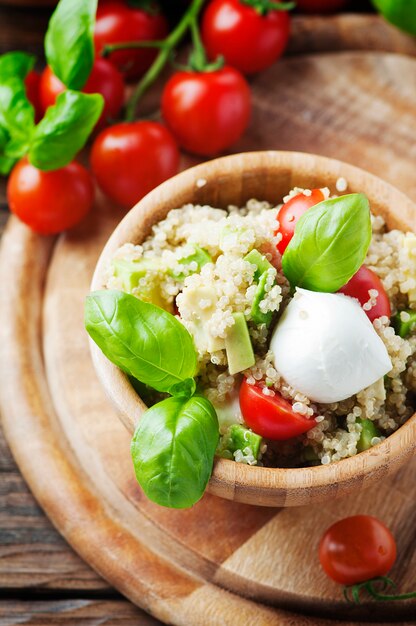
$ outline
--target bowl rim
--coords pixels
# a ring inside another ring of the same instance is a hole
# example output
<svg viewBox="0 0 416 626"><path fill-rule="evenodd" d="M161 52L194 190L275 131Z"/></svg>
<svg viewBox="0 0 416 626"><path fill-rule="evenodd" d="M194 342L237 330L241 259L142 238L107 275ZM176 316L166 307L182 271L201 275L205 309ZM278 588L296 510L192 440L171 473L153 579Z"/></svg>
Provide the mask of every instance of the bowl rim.
<svg viewBox="0 0 416 626"><path fill-rule="evenodd" d="M372 174L342 161L309 153L270 150L235 154L208 161L183 171L160 185L148 194L129 211L111 234L99 257L91 284L91 291L104 288L104 277L108 262L115 250L123 243L131 242L135 238L126 239L125 234L129 232L133 233L139 215L141 222L146 221L151 225L158 222L151 219L153 205L168 200L172 186L194 189L200 180L207 181L219 167L223 173L231 172L236 168L259 169L272 162L274 167L288 167L293 171L298 166L305 170L318 165L320 169L328 170L332 175L360 181L363 187L363 192L368 194L368 189L377 188L381 199L393 197L400 202L404 220L410 230L416 231L416 204L395 187ZM236 489L263 490L270 494L276 491L301 491L351 483L369 481L389 463L398 467L416 446L416 412L406 422L379 444L363 452L331 464L299 468L275 468L259 466L251 466L226 459L216 457L209 485L211 492L228 497L233 499ZM91 339L90 344L94 366L104 388L117 409L120 417L127 429L132 432L141 414L147 407L132 387L126 375L108 360ZM247 501L255 501L249 497Z"/></svg>

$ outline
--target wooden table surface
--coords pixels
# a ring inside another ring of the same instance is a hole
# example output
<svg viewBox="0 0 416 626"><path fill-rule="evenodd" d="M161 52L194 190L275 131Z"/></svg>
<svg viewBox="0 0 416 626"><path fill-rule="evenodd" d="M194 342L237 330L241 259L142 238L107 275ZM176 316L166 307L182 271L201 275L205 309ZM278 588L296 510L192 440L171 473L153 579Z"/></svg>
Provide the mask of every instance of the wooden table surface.
<svg viewBox="0 0 416 626"><path fill-rule="evenodd" d="M160 623L134 606L114 590L78 557L54 528L37 504L21 476L0 430L0 626L24 623L31 626L88 625L104 624L153 626ZM48 10L33 10L0 6L0 53L15 49L21 49L41 55L43 34L48 18ZM0 235L8 218L4 179L0 179Z"/></svg>

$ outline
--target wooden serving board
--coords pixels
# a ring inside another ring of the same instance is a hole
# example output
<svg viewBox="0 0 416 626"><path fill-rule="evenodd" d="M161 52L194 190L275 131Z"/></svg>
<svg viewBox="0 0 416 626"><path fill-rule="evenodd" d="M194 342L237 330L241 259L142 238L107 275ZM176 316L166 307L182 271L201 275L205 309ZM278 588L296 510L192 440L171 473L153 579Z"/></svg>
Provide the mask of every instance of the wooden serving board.
<svg viewBox="0 0 416 626"><path fill-rule="evenodd" d="M237 504L208 495L189 511L166 510L147 501L134 480L129 453L130 438L95 378L83 325L83 302L100 249L123 213L100 198L93 214L79 228L57 239L36 237L15 220L11 220L4 238L0 262L0 332L1 406L6 435L21 470L43 508L66 539L90 565L131 600L167 623L186 625L311 625L363 623L376 620L415 624L416 602L378 605L367 603L355 608L345 604L340 588L326 578L318 566L317 547L322 532L337 518L356 513L370 513L384 519L398 539L399 558L391 574L402 592L415 588L416 460L408 464L396 476L357 496L319 506L294 509L271 509ZM384 177L416 200L416 60L394 54L344 53L287 59L254 80L255 107L250 131L235 149L294 149L325 154L350 161Z"/></svg>

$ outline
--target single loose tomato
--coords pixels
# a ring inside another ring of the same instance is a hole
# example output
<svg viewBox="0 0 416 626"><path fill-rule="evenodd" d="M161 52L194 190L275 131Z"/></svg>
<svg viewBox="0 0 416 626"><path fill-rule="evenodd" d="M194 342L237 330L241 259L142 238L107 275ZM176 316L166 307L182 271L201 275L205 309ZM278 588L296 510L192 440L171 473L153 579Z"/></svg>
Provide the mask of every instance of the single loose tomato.
<svg viewBox="0 0 416 626"><path fill-rule="evenodd" d="M283 239L276 245L279 251L282 255L294 234L296 225L300 217L311 207L325 200L324 195L320 189L312 189L310 196L302 192L289 199L281 208L278 214L279 229L276 231L281 233Z"/></svg>
<svg viewBox="0 0 416 626"><path fill-rule="evenodd" d="M40 81L41 77L39 73L33 70L32 70L26 75L25 81L26 95L29 101L32 105L35 111L35 118L36 124L41 118L43 113L40 102L40 93L39 95Z"/></svg>
<svg viewBox="0 0 416 626"><path fill-rule="evenodd" d="M297 0L296 5L299 10L306 13L330 13L338 11L344 8L349 0Z"/></svg>
<svg viewBox="0 0 416 626"><path fill-rule="evenodd" d="M313 428L316 424L315 419L311 418L309 419L300 414L293 411L291 403L286 400L277 392L272 396L265 395L261 387L257 385L250 385L245 378L240 389L240 408L245 422L256 433L266 438L273 440L286 440L300 435Z"/></svg>
<svg viewBox="0 0 416 626"><path fill-rule="evenodd" d="M179 153L177 145L169 131L159 123L144 121L117 124L102 131L95 140L91 152L91 163L93 171L99 185L106 195L116 202L126 207L131 207L156 186L177 173L179 166Z"/></svg>
<svg viewBox="0 0 416 626"><path fill-rule="evenodd" d="M387 575L396 560L396 544L393 536L389 529L377 518L366 515L357 515L340 520L327 529L320 542L319 549L319 559L322 567L326 574L337 583L351 585L369 580L373 578Z"/></svg>
<svg viewBox="0 0 416 626"><path fill-rule="evenodd" d="M369 290L374 290L378 292L374 299L377 303L368 310L364 309L371 322L382 316L391 317L391 307L389 299L382 282L378 275L364 264L351 279L338 291L348 296L358 299L362 307L370 301L370 297Z"/></svg>
<svg viewBox="0 0 416 626"><path fill-rule="evenodd" d="M9 178L7 186L7 194L10 210L34 231L43 235L55 234L73 227L84 218L91 208L94 200L94 187L92 177L84 167L75 161L64 167L53 171L42 171L31 165L25 156L14 168Z"/></svg>
<svg viewBox="0 0 416 626"><path fill-rule="evenodd" d="M239 0L214 0L209 3L202 20L202 37L209 57L214 60L219 56L223 56L227 64L246 74L258 72L268 67L281 56L288 42L290 27L290 17L286 11L270 10L264 15L255 8Z"/></svg>
<svg viewBox="0 0 416 626"><path fill-rule="evenodd" d="M95 59L91 73L85 85L82 90L85 93L100 93L104 99L104 107L101 115L97 123L96 128L100 129L107 123L108 119L113 119L117 117L120 111L124 101L124 83L121 73L108 61L104 59ZM43 112L50 106L54 105L59 94L66 90L66 86L55 76L50 68L46 67L42 74L40 82L40 99Z"/></svg>
<svg viewBox="0 0 416 626"><path fill-rule="evenodd" d="M94 35L94 39L97 56L100 55L105 45L127 42L135 42L161 40L165 38L168 32L168 25L156 2L150 10L130 6L126 0L103 0L98 5ZM127 79L133 80L143 74L150 66L158 53L157 49L145 48L130 49L113 51L108 58L114 63Z"/></svg>
<svg viewBox="0 0 416 626"><path fill-rule="evenodd" d="M221 69L207 72L183 71L175 73L166 84L162 96L162 111L164 119L180 145L189 152L205 156L212 156L229 147L237 141L245 130L249 122L251 109L251 98L249 86L242 74L233 68L227 66Z"/></svg>

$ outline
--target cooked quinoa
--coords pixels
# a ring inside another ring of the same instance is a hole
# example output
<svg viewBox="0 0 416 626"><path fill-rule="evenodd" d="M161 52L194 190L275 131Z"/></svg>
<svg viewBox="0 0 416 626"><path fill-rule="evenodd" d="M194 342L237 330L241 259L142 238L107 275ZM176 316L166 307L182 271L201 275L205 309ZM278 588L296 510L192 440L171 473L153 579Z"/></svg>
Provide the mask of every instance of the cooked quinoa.
<svg viewBox="0 0 416 626"><path fill-rule="evenodd" d="M140 245L126 244L118 250L108 270L107 288L128 291L146 301L152 302L175 314L192 335L198 352L199 368L198 382L201 390L217 409L222 434L226 433L230 423L244 423L238 404L222 418L221 406L227 407L237 396L243 375L251 385L261 382L265 396L280 395L291 402L293 411L309 419L315 419L316 425L303 435L288 441L263 441L260 455L256 461L249 446L232 454L237 462L288 467L310 464L327 464L356 454L362 428L359 420L368 419L374 423L380 434L371 440L371 445L378 444L407 420L414 413L414 395L416 391L416 329L406 339L397 335L387 316L374 319L373 326L386 348L393 367L385 377L346 400L330 404L315 403L286 383L275 367L272 353L268 348L270 334L274 324L290 300L290 287L281 270L281 258L276 249L281 237L277 232L279 206L252 199L243 208L231 206L226 210L204 206L187 205L170 211L166 219L155 225L150 236ZM372 215L372 238L365 264L379 276L390 300L392 315L404 309L416 309L416 235L395 230L387 232L383 218ZM229 373L225 345L227 333L234 323L233 313L242 313L246 319L255 357L255 365L234 376ZM255 279L256 266L243 258L253 250L257 250L273 263L265 278L264 293L259 305L261 313L274 315L270 327L252 320L252 305L257 286ZM147 260L149 269L130 290L116 269L117 260L128 261ZM378 291L371 288L363 310L368 311L377 303ZM311 191L296 188L285 197L284 202L301 191L307 196ZM348 183L340 178L336 186L338 192L344 192ZM410 315L403 310L401 319L405 323ZM329 198L329 189L322 189L325 198Z"/></svg>

